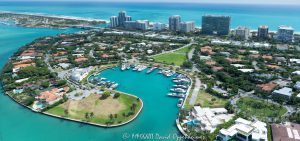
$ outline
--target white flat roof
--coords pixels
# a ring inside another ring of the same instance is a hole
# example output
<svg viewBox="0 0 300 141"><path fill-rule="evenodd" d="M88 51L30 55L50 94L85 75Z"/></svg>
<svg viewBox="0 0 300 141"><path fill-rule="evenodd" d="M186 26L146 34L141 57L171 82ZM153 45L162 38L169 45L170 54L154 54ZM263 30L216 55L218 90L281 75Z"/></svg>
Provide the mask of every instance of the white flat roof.
<svg viewBox="0 0 300 141"><path fill-rule="evenodd" d="M260 122L262 121L257 121L253 122L240 118L239 118L235 120L236 123L227 129L222 129L221 128L220 133L226 136L233 136L239 132L239 133L247 135L251 135L252 134L253 139L259 140L260 139L267 139L267 132L266 123Z"/></svg>
<svg viewBox="0 0 300 141"><path fill-rule="evenodd" d="M285 87L278 90L275 90L274 93L279 94L290 96L292 95L293 91L291 88Z"/></svg>

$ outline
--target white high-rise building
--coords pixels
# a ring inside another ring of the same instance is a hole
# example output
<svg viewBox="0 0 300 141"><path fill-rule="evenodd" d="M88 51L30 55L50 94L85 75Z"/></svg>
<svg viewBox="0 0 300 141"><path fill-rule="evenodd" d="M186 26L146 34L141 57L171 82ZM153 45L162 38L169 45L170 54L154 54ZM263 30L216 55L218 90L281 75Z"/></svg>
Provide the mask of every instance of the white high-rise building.
<svg viewBox="0 0 300 141"><path fill-rule="evenodd" d="M187 22L181 22L180 25L180 32L186 33L191 32L195 30L195 23L193 21L189 21Z"/></svg>
<svg viewBox="0 0 300 141"><path fill-rule="evenodd" d="M110 27L113 28L117 27L119 25L118 18L117 16L111 16L110 21Z"/></svg>
<svg viewBox="0 0 300 141"><path fill-rule="evenodd" d="M126 16L125 19L125 21L132 21L132 17L130 16Z"/></svg>
<svg viewBox="0 0 300 141"><path fill-rule="evenodd" d="M238 39L244 40L248 40L250 35L250 29L246 27L239 26L235 31L235 37Z"/></svg>
<svg viewBox="0 0 300 141"><path fill-rule="evenodd" d="M149 26L149 21L147 20L137 20L136 23L136 29L141 30L147 30Z"/></svg>
<svg viewBox="0 0 300 141"><path fill-rule="evenodd" d="M153 24L153 30L156 31L161 31L166 29L166 25L162 23L158 22L157 22Z"/></svg>

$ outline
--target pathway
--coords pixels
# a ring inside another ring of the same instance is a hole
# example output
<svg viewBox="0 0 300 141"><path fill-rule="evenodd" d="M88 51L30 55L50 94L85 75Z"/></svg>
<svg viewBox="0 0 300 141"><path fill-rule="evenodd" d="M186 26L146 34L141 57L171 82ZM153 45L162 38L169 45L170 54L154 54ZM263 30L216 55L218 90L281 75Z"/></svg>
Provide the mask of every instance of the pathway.
<svg viewBox="0 0 300 141"><path fill-rule="evenodd" d="M188 53L188 57L189 61L191 61L195 50L195 48L192 48Z"/></svg>
<svg viewBox="0 0 300 141"><path fill-rule="evenodd" d="M194 105L196 103L197 97L199 93L201 85L201 82L199 78L197 77L196 79L195 86L193 90L192 95L189 102L190 105Z"/></svg>
<svg viewBox="0 0 300 141"><path fill-rule="evenodd" d="M191 61L192 61L193 56L195 51L195 48L192 48L188 53L188 60ZM192 72L200 72L200 71L197 67L197 65L193 63L192 70Z"/></svg>
<svg viewBox="0 0 300 141"><path fill-rule="evenodd" d="M167 51L157 54L149 56L147 57L154 57L159 55L168 53L172 53L183 48L189 47L190 46L194 44L194 43L193 39L190 43L183 46L179 48L172 50Z"/></svg>
<svg viewBox="0 0 300 141"><path fill-rule="evenodd" d="M55 72L54 71L52 67L49 62L49 54L47 53L45 57L44 61L48 67L48 68L51 72Z"/></svg>

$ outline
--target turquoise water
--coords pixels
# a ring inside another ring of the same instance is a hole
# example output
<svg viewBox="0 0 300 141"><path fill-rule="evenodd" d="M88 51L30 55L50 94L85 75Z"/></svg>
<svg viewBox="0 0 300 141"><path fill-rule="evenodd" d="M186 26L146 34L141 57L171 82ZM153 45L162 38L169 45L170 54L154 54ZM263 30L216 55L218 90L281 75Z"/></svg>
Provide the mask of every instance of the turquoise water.
<svg viewBox="0 0 300 141"><path fill-rule="evenodd" d="M39 28L41 29L27 28L17 27L13 25L9 26L2 24L0 24L0 66L1 68L12 54L14 52L20 48L22 46L28 43L29 43L35 39L40 37L45 36L55 35L59 33L70 33L75 32L80 30L76 29L59 30L55 29L45 29Z"/></svg>
<svg viewBox="0 0 300 141"><path fill-rule="evenodd" d="M260 25L269 25L271 30L276 30L279 25L288 25L293 26L295 30L300 31L300 5L244 5L222 4L192 4L160 3L126 3L118 2L120 3L88 2L0 2L0 10L5 11L28 12L41 13L55 15L63 15L104 19L108 20L110 16L115 15L121 10L126 10L135 20L140 19L148 19L151 21L158 21L166 23L170 15L177 14L181 15L183 20L192 20L196 22L197 26L200 26L201 22L201 16L205 14L222 14L232 16L232 28L236 28L237 26L242 25L255 29Z"/></svg>

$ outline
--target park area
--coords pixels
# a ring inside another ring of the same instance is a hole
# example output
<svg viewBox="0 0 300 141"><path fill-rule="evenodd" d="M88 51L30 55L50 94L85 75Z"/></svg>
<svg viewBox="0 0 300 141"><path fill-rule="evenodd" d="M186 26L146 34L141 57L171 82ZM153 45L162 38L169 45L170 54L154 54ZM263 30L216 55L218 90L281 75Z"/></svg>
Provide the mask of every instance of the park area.
<svg viewBox="0 0 300 141"><path fill-rule="evenodd" d="M202 107L219 108L225 107L225 103L226 104L228 100L220 98L219 98L208 93L204 90L200 90L198 96L197 95L196 105L200 105Z"/></svg>
<svg viewBox="0 0 300 141"><path fill-rule="evenodd" d="M45 112L67 118L98 124L109 126L112 126L118 124L124 123L130 120L136 116L142 107L142 101L136 97L124 94L120 94L118 97L110 96L104 98L97 94L91 94L90 96L78 101L70 100L64 103L54 107Z"/></svg>
<svg viewBox="0 0 300 141"><path fill-rule="evenodd" d="M265 101L252 98L248 97L242 97L237 101L237 105L238 107L241 111L244 116L249 117L255 117L261 120L262 120L266 121L265 117L272 118L279 118L284 115L287 111L287 109L279 105L277 105L265 102Z"/></svg>
<svg viewBox="0 0 300 141"><path fill-rule="evenodd" d="M187 54L190 50L192 48L188 47L183 47L185 48L182 48L173 52L163 54L159 54L159 55L153 57L153 59L157 62L173 65L172 64L178 65L176 66L180 66L186 61L187 61L188 57L187 59Z"/></svg>

